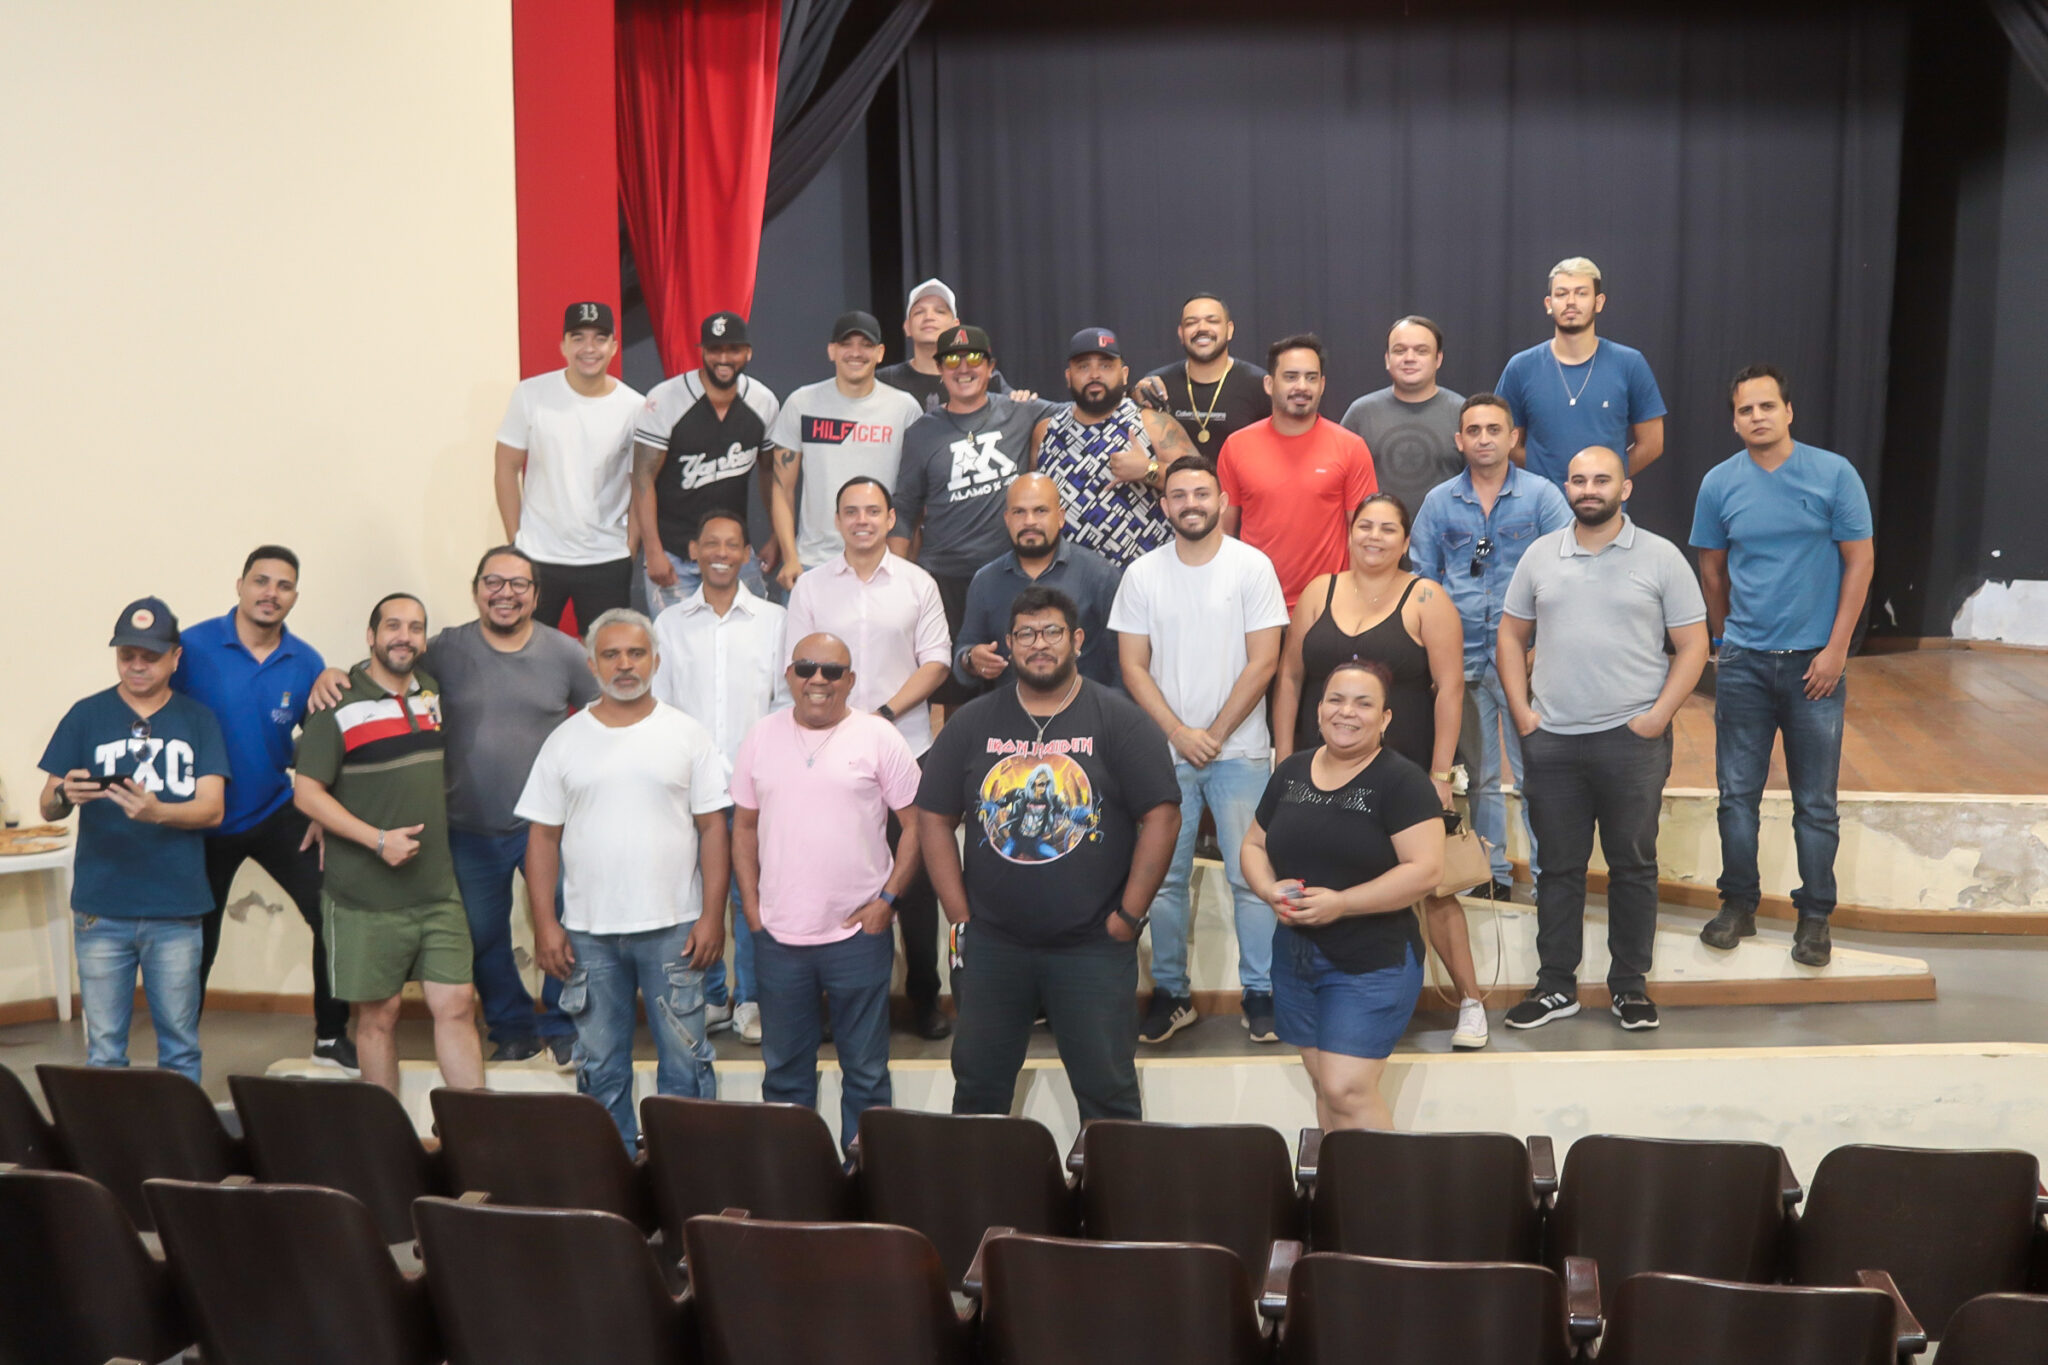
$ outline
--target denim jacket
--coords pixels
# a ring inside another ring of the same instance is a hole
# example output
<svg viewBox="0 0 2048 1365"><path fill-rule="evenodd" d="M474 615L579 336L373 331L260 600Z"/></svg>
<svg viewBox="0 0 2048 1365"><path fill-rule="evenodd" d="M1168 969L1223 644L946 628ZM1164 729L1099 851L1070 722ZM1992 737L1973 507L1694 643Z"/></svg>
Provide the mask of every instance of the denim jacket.
<svg viewBox="0 0 2048 1365"><path fill-rule="evenodd" d="M1460 614L1464 630L1464 670L1468 679L1480 677L1492 662L1505 592L1525 551L1538 536L1570 524L1574 518L1562 493L1549 481L1512 465L1490 515L1483 512L1475 494L1469 469L1430 491L1412 525L1409 557L1416 573L1442 584ZM1485 542L1493 548L1481 554Z"/></svg>

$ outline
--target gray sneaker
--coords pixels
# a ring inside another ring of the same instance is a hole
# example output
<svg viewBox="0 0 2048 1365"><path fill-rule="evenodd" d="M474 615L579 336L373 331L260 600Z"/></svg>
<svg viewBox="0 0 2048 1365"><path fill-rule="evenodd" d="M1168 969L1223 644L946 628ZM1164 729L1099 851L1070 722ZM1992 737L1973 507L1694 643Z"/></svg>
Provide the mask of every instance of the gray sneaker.
<svg viewBox="0 0 2048 1365"><path fill-rule="evenodd" d="M1831 936L1829 920L1825 917L1802 915L1797 922L1791 956L1796 963L1812 967L1825 967L1831 960Z"/></svg>
<svg viewBox="0 0 2048 1365"><path fill-rule="evenodd" d="M1709 947L1722 950L1733 950L1741 939L1754 936L1757 931L1755 921L1755 907L1724 906L1700 931L1698 938Z"/></svg>

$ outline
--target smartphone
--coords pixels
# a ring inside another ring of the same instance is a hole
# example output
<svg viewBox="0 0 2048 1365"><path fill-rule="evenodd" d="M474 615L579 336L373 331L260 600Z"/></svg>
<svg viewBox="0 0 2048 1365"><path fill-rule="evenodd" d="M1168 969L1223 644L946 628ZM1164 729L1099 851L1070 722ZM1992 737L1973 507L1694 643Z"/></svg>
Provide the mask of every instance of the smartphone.
<svg viewBox="0 0 2048 1365"><path fill-rule="evenodd" d="M79 780L88 785L96 786L104 790L109 788L125 779L120 775L91 775Z"/></svg>

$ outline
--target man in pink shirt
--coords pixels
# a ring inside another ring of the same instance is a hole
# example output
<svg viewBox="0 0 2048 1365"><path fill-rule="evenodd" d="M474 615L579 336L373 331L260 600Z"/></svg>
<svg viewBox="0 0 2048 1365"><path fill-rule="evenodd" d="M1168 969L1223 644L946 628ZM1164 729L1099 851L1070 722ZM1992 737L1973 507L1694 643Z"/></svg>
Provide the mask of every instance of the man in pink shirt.
<svg viewBox="0 0 2048 1365"><path fill-rule="evenodd" d="M733 852L743 909L754 932L764 1065L763 1099L816 1107L817 1053L822 1033L820 995L830 1011L842 1077L841 1135L850 1142L863 1109L891 1104L888 1014L896 902L919 871L916 823L909 818L920 778L916 760L896 728L876 715L852 710L847 701L857 682L847 644L829 633L812 633L798 640L786 674L794 705L760 719L740 745L730 785L735 808ZM901 831L892 857L886 830L892 812Z"/></svg>
<svg viewBox="0 0 2048 1365"><path fill-rule="evenodd" d="M1272 402L1272 416L1231 434L1218 455L1218 475L1226 500L1224 531L1267 554L1278 574L1289 612L1307 583L1322 574L1342 572L1348 565L1348 531L1352 512L1378 488L1373 460L1364 439L1319 414L1325 379L1321 340L1311 333L1282 338L1269 349L1269 373L1263 382Z"/></svg>

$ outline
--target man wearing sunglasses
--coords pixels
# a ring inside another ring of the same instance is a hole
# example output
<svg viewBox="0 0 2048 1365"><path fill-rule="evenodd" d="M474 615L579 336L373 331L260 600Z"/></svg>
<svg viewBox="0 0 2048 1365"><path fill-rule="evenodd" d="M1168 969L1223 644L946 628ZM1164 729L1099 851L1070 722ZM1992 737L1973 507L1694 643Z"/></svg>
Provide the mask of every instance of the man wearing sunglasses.
<svg viewBox="0 0 2048 1365"><path fill-rule="evenodd" d="M1478 392L1463 401L1454 440L1465 461L1466 471L1430 490L1413 520L1409 553L1415 572L1441 584L1459 611L1463 625L1466 710L1465 754L1478 753L1477 780L1471 791L1473 829L1490 845L1495 899L1508 898L1514 876L1507 856L1503 758L1519 782L1523 766L1520 736L1507 717L1507 703L1494 660L1503 599L1519 562L1535 538L1573 523L1571 510L1555 484L1514 464L1509 457L1517 436L1506 403L1492 392ZM1540 866L1524 809L1523 821L1532 878Z"/></svg>

